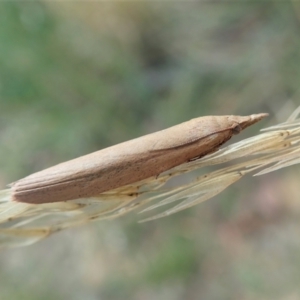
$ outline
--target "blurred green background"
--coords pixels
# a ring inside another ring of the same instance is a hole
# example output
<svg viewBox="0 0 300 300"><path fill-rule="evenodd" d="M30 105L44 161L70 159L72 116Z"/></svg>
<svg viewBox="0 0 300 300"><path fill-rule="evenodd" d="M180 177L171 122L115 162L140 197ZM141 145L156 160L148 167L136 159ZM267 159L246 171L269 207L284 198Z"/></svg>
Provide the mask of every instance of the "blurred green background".
<svg viewBox="0 0 300 300"><path fill-rule="evenodd" d="M11 2L0 3L0 181L1 187L30 173L113 144L164 128L201 115L270 113L272 118L247 130L242 137L256 134L261 127L283 121L299 103L300 59L300 3L269 1L211 3L189 2L71 2ZM166 299L246 299L285 299L292 300L300 298L300 234L299 168L295 166L286 170L256 178L248 177L213 199L201 205L167 218L138 225L139 216L134 213L113 221L95 223L56 234L30 247L1 250L0 255L0 299L92 299Z"/></svg>

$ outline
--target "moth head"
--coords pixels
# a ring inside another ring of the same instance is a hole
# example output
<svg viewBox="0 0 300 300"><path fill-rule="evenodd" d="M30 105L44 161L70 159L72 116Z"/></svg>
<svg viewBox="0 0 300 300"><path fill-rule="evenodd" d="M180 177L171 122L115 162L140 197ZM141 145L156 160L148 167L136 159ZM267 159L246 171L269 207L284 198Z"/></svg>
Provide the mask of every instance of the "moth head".
<svg viewBox="0 0 300 300"><path fill-rule="evenodd" d="M237 134L249 126L254 124L262 119L269 115L266 113L261 113L259 114L255 114L248 116L231 116L229 117L233 123L233 125L231 129L233 134Z"/></svg>

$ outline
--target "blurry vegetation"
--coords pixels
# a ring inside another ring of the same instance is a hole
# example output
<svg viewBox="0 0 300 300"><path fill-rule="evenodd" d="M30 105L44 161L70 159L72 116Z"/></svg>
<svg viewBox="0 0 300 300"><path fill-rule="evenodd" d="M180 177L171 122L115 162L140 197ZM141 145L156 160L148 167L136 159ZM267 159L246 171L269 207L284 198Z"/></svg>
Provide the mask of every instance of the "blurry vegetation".
<svg viewBox="0 0 300 300"><path fill-rule="evenodd" d="M269 112L282 120L292 111L299 98L300 66L300 6L298 2L252 1L220 3L181 2L53 2L49 1L21 2L8 1L0 3L0 180L1 186L28 174L62 161L202 115L213 114L248 114L258 112ZM0 252L0 299L7 299L277 299L296 299L300 297L299 279L300 273L299 212L299 187L296 170L291 173L281 173L258 179L244 180L217 198L185 212L156 222L136 224L137 216L95 224L56 235L31 247ZM255 134L258 126L247 131Z"/></svg>

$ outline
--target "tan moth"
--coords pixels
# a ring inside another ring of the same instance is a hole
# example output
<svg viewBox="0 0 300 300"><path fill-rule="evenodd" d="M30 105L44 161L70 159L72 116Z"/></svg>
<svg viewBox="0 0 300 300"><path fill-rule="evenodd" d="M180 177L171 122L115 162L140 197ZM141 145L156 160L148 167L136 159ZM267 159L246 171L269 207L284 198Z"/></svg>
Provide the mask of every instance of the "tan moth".
<svg viewBox="0 0 300 300"><path fill-rule="evenodd" d="M104 192L155 176L178 165L204 156L215 151L235 134L264 118L267 114L262 113L248 116L209 116L197 118L169 128L112 146L90 154L65 162L28 176L11 184L11 199L20 202L38 204L65 201L81 198L95 197Z"/></svg>

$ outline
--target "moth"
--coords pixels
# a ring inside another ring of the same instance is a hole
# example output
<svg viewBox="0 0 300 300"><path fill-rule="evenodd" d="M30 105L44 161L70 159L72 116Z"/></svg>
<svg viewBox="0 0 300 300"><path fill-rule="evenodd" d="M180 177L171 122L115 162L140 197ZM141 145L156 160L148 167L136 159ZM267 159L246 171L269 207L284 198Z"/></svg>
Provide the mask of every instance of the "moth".
<svg viewBox="0 0 300 300"><path fill-rule="evenodd" d="M186 162L200 158L217 150L234 135L268 115L262 113L248 116L207 116L194 119L166 129L115 145L93 153L68 161L28 176L11 184L11 199L20 202L36 204L66 201L81 198L95 197L101 193L155 176L156 177L163 172Z"/></svg>

